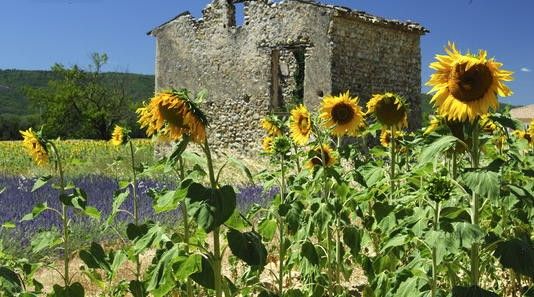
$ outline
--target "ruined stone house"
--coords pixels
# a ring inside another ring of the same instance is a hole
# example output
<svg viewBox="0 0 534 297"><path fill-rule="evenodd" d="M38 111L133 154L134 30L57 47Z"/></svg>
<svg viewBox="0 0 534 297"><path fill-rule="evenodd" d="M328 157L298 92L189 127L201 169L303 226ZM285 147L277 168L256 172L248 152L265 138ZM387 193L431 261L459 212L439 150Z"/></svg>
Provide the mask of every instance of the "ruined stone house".
<svg viewBox="0 0 534 297"><path fill-rule="evenodd" d="M203 10L203 19L194 19L189 12L185 12L147 33L156 37L156 89L180 88L185 87L195 92L206 89L210 95L203 107L210 119L210 140L214 145L248 152L260 149L260 139L265 135L259 125L259 119L271 112L283 111L288 107L301 102L313 110L317 107L323 95L334 94L348 90L359 97L362 105L368 101L372 94L388 91L396 92L408 99L411 108L410 125L416 128L420 123L421 62L420 37L428 31L417 23L388 20L343 7L320 4L312 1L290 0L274 3L267 0L215 0ZM237 18L245 16L241 24Z"/></svg>

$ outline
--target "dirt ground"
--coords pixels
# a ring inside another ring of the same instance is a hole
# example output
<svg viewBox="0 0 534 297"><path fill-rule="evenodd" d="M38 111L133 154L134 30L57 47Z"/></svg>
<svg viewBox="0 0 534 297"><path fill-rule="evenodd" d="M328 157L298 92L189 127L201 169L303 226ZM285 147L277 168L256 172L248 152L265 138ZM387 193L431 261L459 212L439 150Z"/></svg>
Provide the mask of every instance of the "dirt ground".
<svg viewBox="0 0 534 297"><path fill-rule="evenodd" d="M87 297L98 297L102 290L97 286L90 282L89 278L83 274L80 268L85 264L76 256L71 259L69 267L73 277L71 282L79 282L84 286ZM267 264L260 278L260 282L265 286L274 290L277 286L275 281L278 274L278 255L273 252L269 254ZM54 269L48 268L43 268L36 273L35 278L43 284L46 289L51 289L54 284L62 284L62 278ZM343 282L342 285L357 296L359 289L366 284L366 279L361 268L356 268L353 272L349 280ZM244 264L240 263L236 266L236 270L231 270L231 266L229 262L229 249L226 250L223 261L223 274L231 279L237 274L238 277L245 269ZM121 266L117 279L125 279L129 280L134 279L135 264L128 261ZM284 288L299 288L301 285L299 271L292 271L290 275L286 275ZM142 254L140 258L143 270L146 270L155 254L155 250L150 250ZM54 263L55 267L63 267L63 262L58 260Z"/></svg>

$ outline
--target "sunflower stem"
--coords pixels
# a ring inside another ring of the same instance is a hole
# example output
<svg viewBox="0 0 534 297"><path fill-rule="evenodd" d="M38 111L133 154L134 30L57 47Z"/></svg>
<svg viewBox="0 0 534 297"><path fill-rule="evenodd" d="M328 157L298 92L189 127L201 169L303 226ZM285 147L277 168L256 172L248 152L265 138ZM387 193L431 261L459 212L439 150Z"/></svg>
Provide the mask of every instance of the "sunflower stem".
<svg viewBox="0 0 534 297"><path fill-rule="evenodd" d="M432 276L431 295L432 297L436 297L437 291L437 251L436 246L432 247ZM436 201L434 211L434 223L433 230L438 232L439 228L440 205L439 201Z"/></svg>
<svg viewBox="0 0 534 297"><path fill-rule="evenodd" d="M294 155L296 158L296 163L297 173L298 175L301 171L300 159L299 157L297 145L293 142L292 146L294 151Z"/></svg>
<svg viewBox="0 0 534 297"><path fill-rule="evenodd" d="M190 229L188 217L188 209L187 205L185 201L180 204L182 205L183 221L184 231L184 235L185 251L188 256L189 253L189 249ZM179 164L179 173L180 183L184 181L185 177L184 164L183 158L181 156L178 158ZM187 278L186 283L186 287L187 297L193 297L191 278Z"/></svg>
<svg viewBox="0 0 534 297"><path fill-rule="evenodd" d="M391 132L390 156L390 161L391 165L390 168L390 198L392 199L394 198L395 188L395 174L396 158L396 154L395 150L396 148L395 141L396 143L395 134L395 127L391 126L390 132Z"/></svg>
<svg viewBox="0 0 534 297"><path fill-rule="evenodd" d="M213 259L214 281L214 286L216 294L216 297L222 297L222 273L221 260L220 233L220 228L218 225L213 231ZM209 177L212 190L217 188L217 184L215 175L213 162L207 138L204 141L204 151L206 155Z"/></svg>
<svg viewBox="0 0 534 297"><path fill-rule="evenodd" d="M457 174L457 154L455 150L453 150L452 157L452 179L456 180Z"/></svg>
<svg viewBox="0 0 534 297"><path fill-rule="evenodd" d="M341 249L340 232L339 219L336 219L335 230L335 242L336 246L335 253L336 251L335 264L335 268L336 286L335 291L337 295L338 293L338 289L340 288L341 282L341 260L342 262L341 255Z"/></svg>
<svg viewBox="0 0 534 297"><path fill-rule="evenodd" d="M330 228L327 224L326 228L327 234L327 273L329 281L330 287L330 292L334 293L335 288L334 283L334 273L332 259L333 259L332 254L332 233ZM321 152L321 163L323 170L322 175L323 189L322 193L323 197L322 196L323 200L327 205L331 205L328 200L329 192L327 171L326 154L323 148L323 139L319 138L319 148Z"/></svg>
<svg viewBox="0 0 534 297"><path fill-rule="evenodd" d="M132 141L130 139L129 143L131 162L131 166L133 177L132 186L133 206L134 224L137 226L139 223L138 196L137 198L137 176L135 166L135 155ZM139 255L135 255L136 272L135 275L137 281L139 281L141 277L141 264Z"/></svg>
<svg viewBox="0 0 534 297"><path fill-rule="evenodd" d="M68 207L62 202L62 210L61 214L62 226L63 239L64 257L64 270L63 274L64 284L67 288L70 284L69 268L70 256L69 246L68 213L67 214ZM58 150L56 146L53 142L49 142L51 146L55 156L55 164L59 173L60 181L60 197L64 195L65 191L65 186L64 173L61 161L61 157Z"/></svg>
<svg viewBox="0 0 534 297"><path fill-rule="evenodd" d="M284 235L285 223L281 215L279 218L279 235L280 239L279 246L279 267L278 286L279 296L283 296L284 265L285 251L285 242ZM283 154L281 157L281 180L280 197L281 201L279 202L283 205L284 204L285 188L286 187L285 182L285 170L284 161L285 159Z"/></svg>
<svg viewBox="0 0 534 297"><path fill-rule="evenodd" d="M480 274L480 258L479 260L480 247L478 241L472 244L470 256L471 264L471 277L472 285L478 286L479 282ZM472 128L472 141L473 143L471 153L472 168L476 169L480 168L479 167L480 150L479 145L479 132L478 118L474 124ZM473 191L472 195L471 204L471 220L473 225L479 226L479 221L480 203L478 195Z"/></svg>

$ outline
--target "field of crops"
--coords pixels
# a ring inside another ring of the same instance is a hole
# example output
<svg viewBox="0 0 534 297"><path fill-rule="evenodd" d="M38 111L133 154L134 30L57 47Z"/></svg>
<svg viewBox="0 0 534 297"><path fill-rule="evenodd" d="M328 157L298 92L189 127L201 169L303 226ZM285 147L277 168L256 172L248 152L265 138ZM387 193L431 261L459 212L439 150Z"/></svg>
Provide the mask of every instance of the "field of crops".
<svg viewBox="0 0 534 297"><path fill-rule="evenodd" d="M65 166L65 173L70 176L95 175L103 175L115 177L120 177L125 170L117 160L121 160L128 157L128 152L124 150L119 150L108 141L76 140L66 140L64 141L58 141L58 147L62 154L62 158L66 159ZM0 173L3 175L22 175L26 177L30 177L51 174L51 168L33 166L33 162L31 156L24 151L20 141L0 141ZM140 162L149 164L153 163L153 143L148 139L142 140L133 140L138 151L137 154Z"/></svg>
<svg viewBox="0 0 534 297"><path fill-rule="evenodd" d="M324 97L316 114L302 105L294 107L287 117L267 116L259 123L265 131L261 154L252 162L216 153L209 145L209 124L196 99L186 90L160 92L138 111L140 126L158 141L173 144L169 153L154 161L152 141L130 139L128 129L116 126L110 142L64 141L44 138L39 130L22 131L24 141L0 143L1 168L0 185L0 288L5 296L219 296L356 296L383 297L450 296L455 297L534 296L534 121L528 127L504 114L495 113L497 97L511 94L504 82L511 80L511 73L499 68L503 65L487 58L485 52L463 55L453 45L430 66L437 71L428 82L433 86L435 113L428 127L410 131L407 126L409 107L403 97L393 93L375 94L364 107L349 92ZM251 169L247 164L266 165Z"/></svg>

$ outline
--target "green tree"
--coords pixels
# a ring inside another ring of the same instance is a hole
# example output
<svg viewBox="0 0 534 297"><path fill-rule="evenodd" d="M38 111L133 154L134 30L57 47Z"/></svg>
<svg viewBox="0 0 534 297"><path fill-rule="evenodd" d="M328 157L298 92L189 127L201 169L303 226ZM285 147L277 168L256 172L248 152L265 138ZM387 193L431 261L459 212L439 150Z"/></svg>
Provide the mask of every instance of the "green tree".
<svg viewBox="0 0 534 297"><path fill-rule="evenodd" d="M91 56L92 64L87 71L75 65L68 69L59 63L51 67L55 77L48 82L48 86L43 88L26 88L26 94L30 101L40 113L41 122L45 127L49 137L87 138L98 139L108 139L115 124L125 123L128 118L131 122L134 106L129 106L133 99L127 92L127 81L123 79L106 80L101 68L107 63L108 59L106 54L93 53Z"/></svg>

